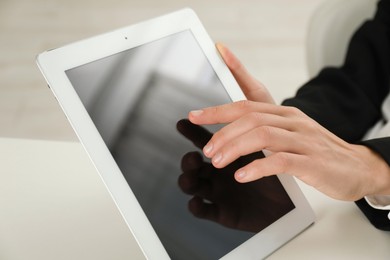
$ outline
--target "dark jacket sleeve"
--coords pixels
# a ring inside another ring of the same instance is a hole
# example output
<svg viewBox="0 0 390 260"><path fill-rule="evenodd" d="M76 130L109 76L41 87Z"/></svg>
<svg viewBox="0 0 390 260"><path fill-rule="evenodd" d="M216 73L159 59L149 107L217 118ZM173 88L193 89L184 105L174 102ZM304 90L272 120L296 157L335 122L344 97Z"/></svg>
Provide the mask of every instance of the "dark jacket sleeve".
<svg viewBox="0 0 390 260"><path fill-rule="evenodd" d="M300 88L295 97L285 100L282 105L297 107L326 128L341 138L352 143L360 143L366 145L380 154L390 166L390 137L365 141L361 141L363 136L378 120L382 120L381 106L384 100L389 93L390 83L390 0L382 0L378 5L377 13L373 19L364 23L357 31L351 39L344 65L339 68L325 68L314 78ZM356 203L373 224L380 229L390 230L390 222L387 217L388 211L374 210L363 199Z"/></svg>

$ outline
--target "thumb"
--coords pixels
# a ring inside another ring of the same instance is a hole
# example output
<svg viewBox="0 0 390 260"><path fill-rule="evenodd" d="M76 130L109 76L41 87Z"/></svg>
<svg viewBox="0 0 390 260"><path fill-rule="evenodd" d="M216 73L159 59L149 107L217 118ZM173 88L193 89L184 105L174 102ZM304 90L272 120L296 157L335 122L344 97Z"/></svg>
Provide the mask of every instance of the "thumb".
<svg viewBox="0 0 390 260"><path fill-rule="evenodd" d="M236 80L247 99L249 100L268 103L275 104L273 99L264 85L262 84L251 75L240 61L227 47L220 43L217 43L216 46L220 54Z"/></svg>

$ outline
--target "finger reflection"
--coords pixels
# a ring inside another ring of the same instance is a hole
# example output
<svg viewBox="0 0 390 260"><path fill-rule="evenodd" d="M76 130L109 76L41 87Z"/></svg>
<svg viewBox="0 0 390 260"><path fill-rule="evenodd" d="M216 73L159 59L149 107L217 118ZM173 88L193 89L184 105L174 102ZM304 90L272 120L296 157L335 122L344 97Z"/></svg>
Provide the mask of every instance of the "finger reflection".
<svg viewBox="0 0 390 260"><path fill-rule="evenodd" d="M240 168L254 160L258 160L264 157L262 153L256 153L242 157L237 160L233 163L222 169L217 169L210 164L199 152L189 152L182 157L181 166L183 173L179 176L178 183L183 192L192 196L188 203L188 207L191 213L196 217L213 221L230 228L253 232L258 232L262 230L290 211L295 207L279 180L276 176L268 177L249 183L238 183L234 178L234 173ZM202 127L193 124L187 120L180 120L177 124L177 128L180 133L197 147L201 149L210 139L212 135L209 131Z"/></svg>

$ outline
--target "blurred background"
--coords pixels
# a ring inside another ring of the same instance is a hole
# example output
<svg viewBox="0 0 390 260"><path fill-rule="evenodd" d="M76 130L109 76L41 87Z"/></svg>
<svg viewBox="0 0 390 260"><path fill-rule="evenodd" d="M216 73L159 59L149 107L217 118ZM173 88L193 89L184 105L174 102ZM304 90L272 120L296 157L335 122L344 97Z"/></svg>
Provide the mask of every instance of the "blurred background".
<svg viewBox="0 0 390 260"><path fill-rule="evenodd" d="M224 43L236 53L251 72L265 84L278 102L294 94L297 88L308 79L305 57L305 38L309 21L313 13L324 0L246 0L242 1L224 0L199 0L195 1L181 0L100 0L0 0L0 137L9 137L60 140L77 140L54 97L48 88L35 63L35 58L38 53L82 39L122 27L185 7L189 7L195 10L213 40Z"/></svg>

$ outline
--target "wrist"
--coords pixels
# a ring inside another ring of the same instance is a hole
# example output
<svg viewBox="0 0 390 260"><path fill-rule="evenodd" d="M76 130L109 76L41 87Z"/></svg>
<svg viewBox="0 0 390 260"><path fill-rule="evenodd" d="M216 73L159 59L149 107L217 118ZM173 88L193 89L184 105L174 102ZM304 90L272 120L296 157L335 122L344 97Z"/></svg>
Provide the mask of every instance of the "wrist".
<svg viewBox="0 0 390 260"><path fill-rule="evenodd" d="M369 169L367 176L366 189L365 196L376 195L390 195L390 168L388 164L382 157L382 156L373 150L365 146L361 146L365 151L365 158L367 158L368 169Z"/></svg>

